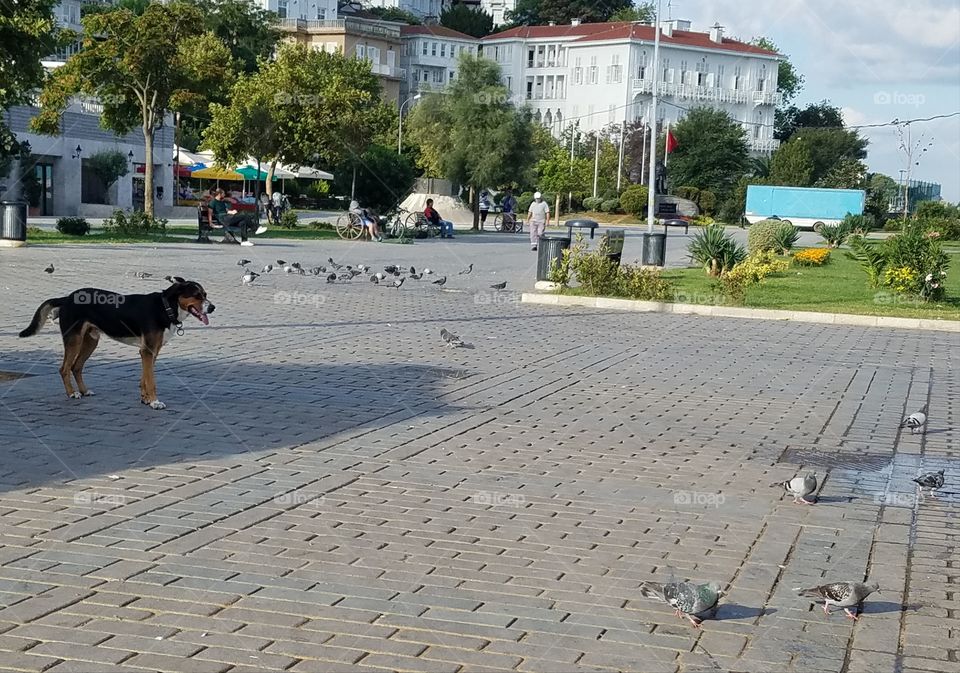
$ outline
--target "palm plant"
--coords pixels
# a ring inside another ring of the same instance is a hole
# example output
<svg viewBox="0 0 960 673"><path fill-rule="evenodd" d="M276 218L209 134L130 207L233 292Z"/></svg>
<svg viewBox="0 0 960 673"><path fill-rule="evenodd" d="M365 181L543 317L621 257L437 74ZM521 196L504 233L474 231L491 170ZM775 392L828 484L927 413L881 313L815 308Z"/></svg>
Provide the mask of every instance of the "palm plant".
<svg viewBox="0 0 960 673"><path fill-rule="evenodd" d="M727 234L723 226L719 224L713 224L705 227L694 235L688 248L688 252L692 260L703 267L707 274L713 277L719 277L745 259L747 254L743 246L735 241L731 235Z"/></svg>

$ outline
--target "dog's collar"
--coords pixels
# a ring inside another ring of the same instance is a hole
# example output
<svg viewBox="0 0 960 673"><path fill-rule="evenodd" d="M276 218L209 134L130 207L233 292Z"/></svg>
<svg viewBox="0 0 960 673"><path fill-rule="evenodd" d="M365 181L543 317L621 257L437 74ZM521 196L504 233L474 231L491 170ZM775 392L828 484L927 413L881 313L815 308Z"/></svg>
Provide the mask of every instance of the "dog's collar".
<svg viewBox="0 0 960 673"><path fill-rule="evenodd" d="M183 336L184 332L182 325L182 321L180 321L177 312L169 303L165 295L162 294L161 297L164 308L168 318L172 324L176 326L177 336Z"/></svg>

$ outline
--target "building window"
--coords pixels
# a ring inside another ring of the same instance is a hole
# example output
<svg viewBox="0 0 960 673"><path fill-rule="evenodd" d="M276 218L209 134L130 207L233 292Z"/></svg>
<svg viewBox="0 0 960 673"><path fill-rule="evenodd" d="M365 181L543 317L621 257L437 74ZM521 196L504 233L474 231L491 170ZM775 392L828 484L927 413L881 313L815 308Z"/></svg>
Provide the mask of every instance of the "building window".
<svg viewBox="0 0 960 673"><path fill-rule="evenodd" d="M591 64L588 73L588 84L598 84L599 80L599 69L597 63L597 57L593 56L591 59Z"/></svg>
<svg viewBox="0 0 960 673"><path fill-rule="evenodd" d="M532 77L528 77L526 83L526 99L530 101L533 97L534 78Z"/></svg>
<svg viewBox="0 0 960 673"><path fill-rule="evenodd" d="M442 42L441 47L441 57L445 58L446 56L446 44Z"/></svg>
<svg viewBox="0 0 960 673"><path fill-rule="evenodd" d="M537 47L537 67L541 68L545 66L545 57L546 47L541 45L541 46Z"/></svg>
<svg viewBox="0 0 960 673"><path fill-rule="evenodd" d="M565 99L565 76L558 76L556 80L556 95L558 99Z"/></svg>
<svg viewBox="0 0 960 673"><path fill-rule="evenodd" d="M765 64L761 66L757 81L756 91L760 92L764 91L766 76L766 66Z"/></svg>
<svg viewBox="0 0 960 673"><path fill-rule="evenodd" d="M759 110L756 114L756 124L754 125L753 134L754 139L759 139L762 134L762 129L764 121L763 113Z"/></svg>
<svg viewBox="0 0 960 673"><path fill-rule="evenodd" d="M433 75L433 79L434 83L440 84L444 84L444 76L445 70L435 70Z"/></svg>
<svg viewBox="0 0 960 673"><path fill-rule="evenodd" d="M583 85L583 74L582 59L578 56L575 61L575 66L573 76L575 85Z"/></svg>
<svg viewBox="0 0 960 673"><path fill-rule="evenodd" d="M359 44L355 47L356 51L356 59L366 59L366 49L365 45Z"/></svg>
<svg viewBox="0 0 960 673"><path fill-rule="evenodd" d="M528 51L527 66L530 68L534 67L535 55L535 48L529 48Z"/></svg>
<svg viewBox="0 0 960 673"><path fill-rule="evenodd" d="M673 71L670 66L670 59L664 59L663 62L662 82L673 83Z"/></svg>
<svg viewBox="0 0 960 673"><path fill-rule="evenodd" d="M431 46L431 55L433 56L437 56L437 43L432 41Z"/></svg>
<svg viewBox="0 0 960 673"><path fill-rule="evenodd" d="M288 14L288 0L278 0L277 7L277 14L278 18L282 19L286 19Z"/></svg>
<svg viewBox="0 0 960 673"><path fill-rule="evenodd" d="M695 64L696 74L696 82L697 86L702 87L707 85L708 75L708 67L705 58Z"/></svg>
<svg viewBox="0 0 960 673"><path fill-rule="evenodd" d="M547 65L550 67L556 67L556 46L552 45L548 47L547 54Z"/></svg>
<svg viewBox="0 0 960 673"><path fill-rule="evenodd" d="M620 55L613 55L611 64L607 70L607 83L622 83L622 66L620 63Z"/></svg>
<svg viewBox="0 0 960 673"><path fill-rule="evenodd" d="M723 88L724 84L724 65L718 63L716 74L715 86Z"/></svg>
<svg viewBox="0 0 960 673"><path fill-rule="evenodd" d="M689 83L688 65L687 61L681 61L680 66L680 84L688 84Z"/></svg>
<svg viewBox="0 0 960 673"><path fill-rule="evenodd" d="M742 66L736 66L734 71L733 86L734 90L738 90L738 91L742 89Z"/></svg>
<svg viewBox="0 0 960 673"><path fill-rule="evenodd" d="M425 70L423 72L423 78L422 78L424 82L428 82L429 78L429 71Z"/></svg>
<svg viewBox="0 0 960 673"><path fill-rule="evenodd" d="M427 57L428 53L428 42L424 40L425 41L421 41L422 47L422 55Z"/></svg>

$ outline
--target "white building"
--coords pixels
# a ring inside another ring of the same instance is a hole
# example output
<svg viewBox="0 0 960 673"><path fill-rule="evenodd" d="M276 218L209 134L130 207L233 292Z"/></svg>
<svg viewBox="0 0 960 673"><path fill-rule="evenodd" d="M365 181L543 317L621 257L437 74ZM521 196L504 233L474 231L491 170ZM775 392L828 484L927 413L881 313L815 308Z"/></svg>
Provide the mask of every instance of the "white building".
<svg viewBox="0 0 960 673"><path fill-rule="evenodd" d="M418 26L404 26L401 30L403 45L401 53L401 67L405 70L406 78L401 85L401 100L405 100L419 91L441 90L457 77L460 55L466 53L477 55L480 43L479 39L439 25L422 25Z"/></svg>
<svg viewBox="0 0 960 673"><path fill-rule="evenodd" d="M264 9L274 12L281 19L321 20L336 20L338 16L338 0L257 0L257 4Z"/></svg>
<svg viewBox="0 0 960 673"><path fill-rule="evenodd" d="M517 101L530 105L536 120L558 133L576 122L583 132L648 118L652 102L654 34L653 26L624 22L561 26L520 27L482 38L482 54L501 65L504 81ZM676 20L663 23L660 45L660 70L658 123L675 123L693 107L708 106L725 110L746 129L752 152L771 153L780 143L773 138L774 111L782 96L777 92L778 54L725 37L719 24L704 33L691 31L689 22Z"/></svg>
<svg viewBox="0 0 960 673"><path fill-rule="evenodd" d="M30 119L38 113L37 107L15 105L6 112L7 122L19 141L28 141L31 151L30 157L13 163L5 177L0 176L0 193L3 199L23 199L29 201L29 216L106 215L116 208L142 208L148 195L144 194L145 159L143 135L138 127L125 136L118 136L100 127L101 106L97 101L76 99L66 109L62 119L60 136L35 135L29 128ZM172 164L173 128L169 122L156 132L153 157L155 192L151 197L161 216L173 204L174 168ZM129 172L106 190L89 168L90 157L104 151L115 151L127 158ZM53 12L61 26L80 31L80 0L64 0ZM44 64L48 69L59 67L76 49L75 44L51 56Z"/></svg>
<svg viewBox="0 0 960 673"><path fill-rule="evenodd" d="M443 10L451 5L450 0L362 0L362 3L365 8L371 8L376 7L397 9L409 12L421 20L429 18L438 19Z"/></svg>
<svg viewBox="0 0 960 673"><path fill-rule="evenodd" d="M470 6L490 14L493 18L494 27L503 25L508 22L506 17L507 13L515 10L517 2L517 0L463 0L463 4Z"/></svg>

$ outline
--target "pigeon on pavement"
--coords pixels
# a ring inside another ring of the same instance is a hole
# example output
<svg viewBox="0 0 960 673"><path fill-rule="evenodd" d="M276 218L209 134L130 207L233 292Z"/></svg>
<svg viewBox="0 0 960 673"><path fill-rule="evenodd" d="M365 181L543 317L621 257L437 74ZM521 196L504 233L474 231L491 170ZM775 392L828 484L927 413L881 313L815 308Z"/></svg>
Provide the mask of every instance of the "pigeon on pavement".
<svg viewBox="0 0 960 673"><path fill-rule="evenodd" d="M912 480L918 485L918 488L921 499L923 496L923 487L930 489L930 495L933 496L935 490L942 488L945 482L944 469L937 472L927 472Z"/></svg>
<svg viewBox="0 0 960 673"><path fill-rule="evenodd" d="M293 267L289 265L283 267L284 272L290 274L294 273L294 271L295 271Z"/></svg>
<svg viewBox="0 0 960 673"><path fill-rule="evenodd" d="M667 603L674 608L677 617L684 617L690 621L695 628L701 628L701 623L704 618L715 616L719 600L724 594L720 584L715 582L700 584L692 582L685 582L661 584L652 582L642 582L639 589L643 597Z"/></svg>
<svg viewBox="0 0 960 673"><path fill-rule="evenodd" d="M148 279L152 277L152 274L148 272L140 271L135 272L135 277L139 279Z"/></svg>
<svg viewBox="0 0 960 673"><path fill-rule="evenodd" d="M901 428L908 427L911 429L911 434L915 434L917 429L923 429L926 423L928 406L924 405L918 412L915 412L904 418L899 427Z"/></svg>
<svg viewBox="0 0 960 673"><path fill-rule="evenodd" d="M384 271L388 274L393 274L398 270L396 265L387 265L384 267Z"/></svg>
<svg viewBox="0 0 960 673"><path fill-rule="evenodd" d="M291 266L295 269L301 269L302 267L302 265L298 262L294 262L289 266Z"/></svg>
<svg viewBox="0 0 960 673"><path fill-rule="evenodd" d="M316 266L318 267L314 267L310 270L313 275L318 276L323 272L323 271L322 267Z"/></svg>
<svg viewBox="0 0 960 673"><path fill-rule="evenodd" d="M790 479L782 482L776 482L770 485L772 487L780 487L788 494L792 496L795 504L799 503L811 505L815 503L806 500L806 496L810 495L816 491L818 483L817 478L815 473L809 473L804 476L797 475Z"/></svg>
<svg viewBox="0 0 960 673"><path fill-rule="evenodd" d="M277 265L281 267L285 266L286 264L287 263L283 260L279 260L279 258L276 262Z"/></svg>
<svg viewBox="0 0 960 673"><path fill-rule="evenodd" d="M251 284L261 275L247 269L247 271L242 277L242 284L247 285Z"/></svg>
<svg viewBox="0 0 960 673"><path fill-rule="evenodd" d="M422 273L425 275L431 275L435 272L429 268L425 268Z"/></svg>
<svg viewBox="0 0 960 673"><path fill-rule="evenodd" d="M386 275L382 272L377 272L374 276L378 281L386 279Z"/></svg>
<svg viewBox="0 0 960 673"><path fill-rule="evenodd" d="M54 273L55 269L54 265L51 262L44 270L44 272L50 274Z"/></svg>
<svg viewBox="0 0 960 673"><path fill-rule="evenodd" d="M826 615L830 615L829 606L834 605L843 608L847 616L855 621L859 618L850 611L850 607L860 607L866 597L872 593L880 591L877 582L869 585L860 582L834 582L815 587L804 589L799 587L794 589L803 597L812 598L817 602L823 599L823 610Z"/></svg>
<svg viewBox="0 0 960 673"><path fill-rule="evenodd" d="M411 276L416 274L416 270L414 266L410 266L408 274L411 275Z"/></svg>
<svg viewBox="0 0 960 673"><path fill-rule="evenodd" d="M245 259L239 259L237 263L238 266L246 266L246 265L251 263L251 260Z"/></svg>
<svg viewBox="0 0 960 673"><path fill-rule="evenodd" d="M350 269L351 278L352 277L354 277L362 275L362 271L358 269Z"/></svg>
<svg viewBox="0 0 960 673"><path fill-rule="evenodd" d="M370 280L373 284L378 285L379 285L380 279L375 275L371 275Z"/></svg>
<svg viewBox="0 0 960 673"><path fill-rule="evenodd" d="M470 263L467 268L462 270L457 274L459 275L466 275L471 273L473 269L473 263Z"/></svg>
<svg viewBox="0 0 960 673"><path fill-rule="evenodd" d="M399 289L404 283L406 279L404 278L400 278L399 280L395 280L392 285L393 288Z"/></svg>
<svg viewBox="0 0 960 673"><path fill-rule="evenodd" d="M445 276L437 280L433 281L432 280L432 284L435 284L442 287L446 282L447 278Z"/></svg>
<svg viewBox="0 0 960 673"><path fill-rule="evenodd" d="M419 280L423 277L423 273L419 273L421 274L411 274L410 273L409 278L413 280Z"/></svg>
<svg viewBox="0 0 960 673"><path fill-rule="evenodd" d="M332 257L327 259L328 263L333 270L338 270L342 268L342 265L334 261Z"/></svg>
<svg viewBox="0 0 960 673"><path fill-rule="evenodd" d="M498 290L504 290L508 282L504 281L503 282L497 283L490 286L491 289Z"/></svg>
<svg viewBox="0 0 960 673"><path fill-rule="evenodd" d="M273 265L269 264L266 264L262 269L261 273L269 273L274 269Z"/></svg>
<svg viewBox="0 0 960 673"><path fill-rule="evenodd" d="M337 279L337 274L335 273L330 273L327 277L326 279L328 283L332 283L336 281Z"/></svg>
<svg viewBox="0 0 960 673"><path fill-rule="evenodd" d="M464 345L460 337L450 332L444 328L442 328L440 334L441 337L447 346L454 347L460 347Z"/></svg>

